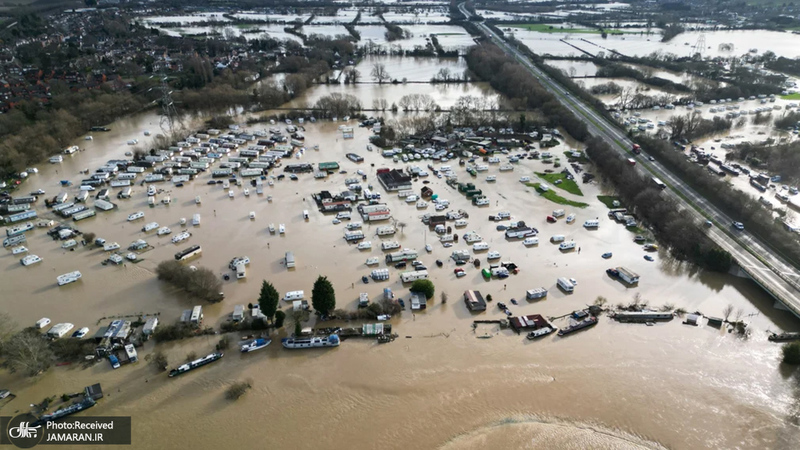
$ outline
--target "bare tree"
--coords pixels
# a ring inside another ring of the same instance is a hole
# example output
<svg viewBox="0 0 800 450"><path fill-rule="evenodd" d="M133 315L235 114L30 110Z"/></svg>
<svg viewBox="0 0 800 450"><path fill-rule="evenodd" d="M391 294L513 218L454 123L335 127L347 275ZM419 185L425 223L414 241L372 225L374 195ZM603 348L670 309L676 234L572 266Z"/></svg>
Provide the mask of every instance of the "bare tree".
<svg viewBox="0 0 800 450"><path fill-rule="evenodd" d="M31 329L26 329L12 336L3 346L3 354L5 357L7 365L12 372L18 371L27 376L34 376L46 370L52 365L54 356L53 352L50 348L45 339L37 332Z"/></svg>
<svg viewBox="0 0 800 450"><path fill-rule="evenodd" d="M372 68L371 73L372 78L380 84L390 80L391 78L384 64L380 63L375 63Z"/></svg>
<svg viewBox="0 0 800 450"><path fill-rule="evenodd" d="M354 67L349 67L344 70L345 79L344 80L345 84L357 84L359 79L361 78L361 73Z"/></svg>
<svg viewBox="0 0 800 450"><path fill-rule="evenodd" d="M728 320L730 316L734 309L733 305L729 303L723 310L723 314L725 322L728 322Z"/></svg>
<svg viewBox="0 0 800 450"><path fill-rule="evenodd" d="M737 323L740 322L744 314L744 312L742 308L738 308L736 311L735 316L735 320Z"/></svg>

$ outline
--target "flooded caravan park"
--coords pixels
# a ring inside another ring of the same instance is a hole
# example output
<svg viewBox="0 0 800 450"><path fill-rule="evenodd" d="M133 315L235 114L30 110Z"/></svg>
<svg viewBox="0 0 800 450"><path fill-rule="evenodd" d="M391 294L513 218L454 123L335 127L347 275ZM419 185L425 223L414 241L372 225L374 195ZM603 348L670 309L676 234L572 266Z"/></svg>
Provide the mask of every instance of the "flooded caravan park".
<svg viewBox="0 0 800 450"><path fill-rule="evenodd" d="M519 265L523 271L504 280L484 281L478 270L468 266L466 277L456 278L449 255L454 248L444 248L418 219L424 212L379 188L375 176L378 167L405 167L366 150L369 131L355 127L355 139L343 139L337 123L306 124L306 152L300 162L337 161L348 172L317 180L309 174L278 181L261 196L236 188L233 200L219 185L208 185L208 172L180 188L161 183L173 203L149 208L144 186L135 185L132 199L112 200L119 208L77 223L77 227L124 246L142 237L154 246L139 264L101 265L107 255L100 249L81 247L72 252L63 250L40 229L29 232L27 247L45 261L25 268L7 251L2 264L3 308L24 326L43 316L96 330L109 316L158 312L165 324L196 303L154 279L154 267L190 244L203 245L203 255L190 263L224 274L230 258L246 254L251 260L246 280L224 282L225 301L204 307L207 325L219 325L237 305L254 302L263 278L271 281L281 293L301 289L309 292L316 275L327 275L336 289L338 307L354 310L360 291L378 299L386 286L403 298L409 294L392 267L390 281L362 284L360 278L372 269L363 264L369 256L381 256L374 225L364 227L374 249L362 252L342 239L344 224L335 225L314 207L310 195L321 190L340 191L357 169L364 170L404 229L391 239L418 250L438 291L426 310L413 314L407 310L390 321L401 338L388 345L350 339L334 350L287 351L276 344L259 353L244 355L232 351L219 363L178 379L169 379L143 362L114 371L104 362L85 369L72 366L54 367L35 382L2 372L0 383L20 396L6 408L17 408L100 381L107 395L92 414L134 416L134 445L145 448L191 447L212 449L230 444L230 434L219 430L259 429L236 436L239 446L255 446L267 439L275 447L311 448L379 445L390 448L476 448L531 445L537 449L574 441L577 448L789 448L798 438L798 375L778 366L779 347L767 341L766 330L797 329L795 318L774 308L771 298L746 279L695 270L660 253L649 263L630 232L606 217L607 208L595 198L607 189L600 184L582 185L583 197L560 192L565 198L590 204L585 209L564 208L578 216L575 224L545 223L545 217L560 206L545 200L517 180L548 168L538 160L524 160L511 172L498 172L496 165L473 180L491 199L489 207L477 208L442 179L427 177L434 192L469 213L467 229L477 231L503 258ZM506 316L490 302L488 312L473 316L459 299L465 289L478 289L498 301L521 300L514 313L559 316L590 304L601 294L612 304L628 302L638 292L654 306L669 304L718 316L728 303L741 308L753 331L747 340L708 326L688 327L676 320L651 327L613 322L604 316L595 328L565 338L549 337L534 342L491 324L472 329L472 318L499 319ZM72 196L85 168L94 169L109 160L123 158L131 139L145 140L143 130L158 131L158 116L146 113L110 124L111 132L93 134L94 140L74 142L84 149L56 165L42 163L24 189L58 192L60 179L73 181ZM518 241L506 241L487 216L503 210L539 229L540 245L528 248ZM179 220L200 213L203 221L188 241L177 245L140 229L151 220L179 232ZM215 337L201 337L162 345L174 366L190 351L206 354L216 345ZM627 266L641 275L639 287L628 288L604 274L608 266ZM223 398L228 384L250 378L255 389L234 404ZM563 254L548 239L558 233L576 241L581 251ZM577 279L576 293L568 296L554 287L558 276ZM74 270L83 272L81 281L58 288L55 276ZM542 286L550 290L547 300L524 301L525 290ZM285 251L294 251L298 267L290 272L281 264ZM286 224L286 235L269 234L268 223ZM598 216L601 228L588 232L581 223ZM366 161L357 165L343 157L348 151L360 154ZM125 219L133 211L143 211L146 219L131 223ZM563 143L550 151L559 156L576 145ZM459 179L471 178L454 160ZM486 174L497 175L497 183L484 182ZM609 250L615 254L608 262L599 256ZM151 341L140 352L145 355L154 351ZM448 292L449 301L442 305L439 292ZM434 247L431 254L423 253L426 242Z"/></svg>

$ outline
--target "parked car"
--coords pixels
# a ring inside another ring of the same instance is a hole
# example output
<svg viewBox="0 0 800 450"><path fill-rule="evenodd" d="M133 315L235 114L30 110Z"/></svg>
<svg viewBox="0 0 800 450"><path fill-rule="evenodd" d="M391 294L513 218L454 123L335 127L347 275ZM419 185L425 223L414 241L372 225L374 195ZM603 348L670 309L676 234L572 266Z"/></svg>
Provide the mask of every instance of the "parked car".
<svg viewBox="0 0 800 450"><path fill-rule="evenodd" d="M740 222L734 221L733 223L732 221L732 226L736 229L740 231L743 231L744 229L744 225Z"/></svg>

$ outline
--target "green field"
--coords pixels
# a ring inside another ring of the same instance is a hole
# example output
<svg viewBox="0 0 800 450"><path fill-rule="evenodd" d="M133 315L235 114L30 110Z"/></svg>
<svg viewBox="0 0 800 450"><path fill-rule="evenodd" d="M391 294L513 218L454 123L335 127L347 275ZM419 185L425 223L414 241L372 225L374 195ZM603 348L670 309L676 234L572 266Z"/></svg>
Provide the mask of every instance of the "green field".
<svg viewBox="0 0 800 450"><path fill-rule="evenodd" d="M553 202L558 204L582 208L589 206L589 205L585 203L572 201L567 199L560 196L552 189L545 192L540 189L540 183L526 183L526 187L527 186L535 188L538 193L543 197Z"/></svg>
<svg viewBox="0 0 800 450"><path fill-rule="evenodd" d="M619 201L621 206L622 203L619 197L613 196L599 195L598 194L597 199L604 204L610 209L616 208L613 204L614 201Z"/></svg>
<svg viewBox="0 0 800 450"><path fill-rule="evenodd" d="M782 99L787 100L800 100L800 93L792 93L794 94L790 94L781 96Z"/></svg>
<svg viewBox="0 0 800 450"><path fill-rule="evenodd" d="M567 179L566 175L563 173L541 173L537 172L536 175L543 179L547 181L552 185L558 188L566 191L572 194L582 196L582 192L577 184L574 180ZM561 182L557 184L555 182L561 179Z"/></svg>
<svg viewBox="0 0 800 450"><path fill-rule="evenodd" d="M519 24L507 25L507 27L525 29L529 31L548 33L563 33L586 34L601 34L600 29L588 28L564 28L557 24L545 24L537 23L535 24ZM605 31L609 34L627 34L623 31L614 29L610 29ZM500 28L505 28L505 25Z"/></svg>

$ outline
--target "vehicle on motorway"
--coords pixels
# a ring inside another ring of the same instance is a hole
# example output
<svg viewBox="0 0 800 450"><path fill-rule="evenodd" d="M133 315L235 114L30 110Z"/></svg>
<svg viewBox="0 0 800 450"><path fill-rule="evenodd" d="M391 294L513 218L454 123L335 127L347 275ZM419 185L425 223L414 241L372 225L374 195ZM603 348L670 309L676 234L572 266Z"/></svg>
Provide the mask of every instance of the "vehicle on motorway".
<svg viewBox="0 0 800 450"><path fill-rule="evenodd" d="M740 231L744 230L744 225L740 222L738 222L734 221L733 223L732 221L732 226L736 229Z"/></svg>

